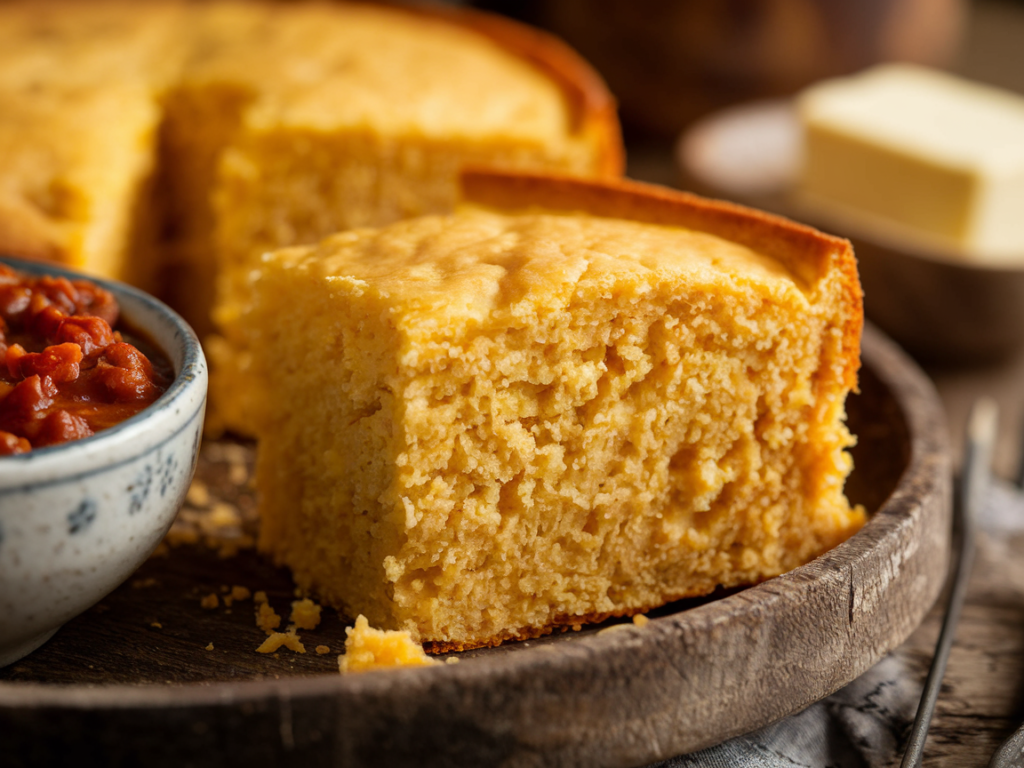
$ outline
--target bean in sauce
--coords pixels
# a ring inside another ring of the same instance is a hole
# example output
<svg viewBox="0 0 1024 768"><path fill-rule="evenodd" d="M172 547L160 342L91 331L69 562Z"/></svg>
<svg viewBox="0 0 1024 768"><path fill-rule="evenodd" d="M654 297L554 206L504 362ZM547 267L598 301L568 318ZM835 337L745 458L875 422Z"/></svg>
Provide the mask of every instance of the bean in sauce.
<svg viewBox="0 0 1024 768"><path fill-rule="evenodd" d="M154 355L152 360L115 328L119 314L118 302L110 292L89 281L47 276L36 277L22 274L0 263L0 455L24 453L32 449L83 438L128 419L155 401L167 389L171 376L169 364Z"/></svg>

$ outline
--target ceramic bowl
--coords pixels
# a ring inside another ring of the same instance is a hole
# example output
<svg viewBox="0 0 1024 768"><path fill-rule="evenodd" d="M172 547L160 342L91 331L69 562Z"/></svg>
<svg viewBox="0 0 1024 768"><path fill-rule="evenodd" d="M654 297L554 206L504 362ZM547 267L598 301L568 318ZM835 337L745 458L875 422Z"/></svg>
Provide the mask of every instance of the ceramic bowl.
<svg viewBox="0 0 1024 768"><path fill-rule="evenodd" d="M121 424L81 440L0 459L0 666L8 665L42 645L65 623L103 598L127 578L148 557L162 539L184 499L196 465L204 415L208 373L205 359L195 334L179 315L153 297L125 285L94 279L117 297L124 321L156 345L170 359L176 376L168 390L151 406ZM1 260L25 273L83 277L51 265L7 259Z"/></svg>

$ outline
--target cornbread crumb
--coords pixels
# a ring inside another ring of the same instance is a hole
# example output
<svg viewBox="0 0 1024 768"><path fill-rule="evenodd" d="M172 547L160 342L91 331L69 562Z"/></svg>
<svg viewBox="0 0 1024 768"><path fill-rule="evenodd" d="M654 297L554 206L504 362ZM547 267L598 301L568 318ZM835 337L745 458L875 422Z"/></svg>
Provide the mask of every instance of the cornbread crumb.
<svg viewBox="0 0 1024 768"><path fill-rule="evenodd" d="M258 604L261 603L267 603L268 599L265 591L259 590L254 593L253 598L254 602Z"/></svg>
<svg viewBox="0 0 1024 768"><path fill-rule="evenodd" d="M272 632L262 644L256 650L260 653L272 653L283 647L298 653L304 654L306 651L298 635L290 632L284 633L276 632Z"/></svg>
<svg viewBox="0 0 1024 768"><path fill-rule="evenodd" d="M330 647L326 645L317 645L315 649L316 653L322 655L330 653Z"/></svg>
<svg viewBox="0 0 1024 768"><path fill-rule="evenodd" d="M281 625L282 619L267 602L259 602L256 614L256 622L257 626L269 634L272 633Z"/></svg>
<svg viewBox="0 0 1024 768"><path fill-rule="evenodd" d="M231 596L233 600L243 600L247 599L252 595L249 589L243 586L236 585L231 588Z"/></svg>
<svg viewBox="0 0 1024 768"><path fill-rule="evenodd" d="M461 661L460 658L452 656L453 657L447 657L444 661L444 663L449 665L458 663Z"/></svg>
<svg viewBox="0 0 1024 768"><path fill-rule="evenodd" d="M216 609L220 604L219 596L215 593L210 593L202 598L200 602L201 607L205 609Z"/></svg>
<svg viewBox="0 0 1024 768"><path fill-rule="evenodd" d="M245 464L231 464L229 467L229 480L233 485L242 486L249 480L249 471Z"/></svg>
<svg viewBox="0 0 1024 768"><path fill-rule="evenodd" d="M246 447L234 446L235 451L227 453L221 445L212 442L204 445L199 470L207 481L196 478L163 543L175 547L186 545L201 546L214 551L220 559L236 556L241 550L254 548L258 524L255 499L250 491L243 491L224 482L229 471L228 457L247 461L254 451Z"/></svg>
<svg viewBox="0 0 1024 768"><path fill-rule="evenodd" d="M650 620L646 615L640 614L635 614L632 618L632 623L638 627L643 627L649 624Z"/></svg>
<svg viewBox="0 0 1024 768"><path fill-rule="evenodd" d="M304 599L292 602L292 610L290 619L290 623L301 629L313 629L320 623L322 607L308 598Z"/></svg>
<svg viewBox="0 0 1024 768"><path fill-rule="evenodd" d="M205 507L209 506L211 499L209 489L206 484L195 478L189 488L186 495L186 503L190 504L197 507Z"/></svg>
<svg viewBox="0 0 1024 768"><path fill-rule="evenodd" d="M163 628L161 623L159 622L153 621L155 622L151 622L150 626L157 629L161 629Z"/></svg>
<svg viewBox="0 0 1024 768"><path fill-rule="evenodd" d="M228 529L238 528L241 524L241 516L235 507L225 502L215 502L207 513L199 518L200 527L204 535L214 537Z"/></svg>
<svg viewBox="0 0 1024 768"><path fill-rule="evenodd" d="M213 642L210 642L206 647L205 645L205 650L210 651L214 650L214 646Z"/></svg>
<svg viewBox="0 0 1024 768"><path fill-rule="evenodd" d="M435 660L426 655L421 645L415 642L408 631L381 630L370 627L366 616L358 615L354 627L346 628L345 654L338 656L339 669L341 673L360 672L377 669L401 666L422 666L434 664Z"/></svg>

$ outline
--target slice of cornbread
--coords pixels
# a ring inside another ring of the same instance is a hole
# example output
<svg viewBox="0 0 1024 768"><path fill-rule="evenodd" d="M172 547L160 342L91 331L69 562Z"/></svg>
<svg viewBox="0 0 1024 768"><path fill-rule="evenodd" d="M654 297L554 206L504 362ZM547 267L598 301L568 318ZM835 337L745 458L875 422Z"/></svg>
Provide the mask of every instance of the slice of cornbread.
<svg viewBox="0 0 1024 768"><path fill-rule="evenodd" d="M256 481L261 497L261 548L292 568L298 584L352 615L364 614L374 626L405 630L440 649L486 645L617 614L628 614L723 586L754 583L800 565L854 533L864 520L842 495L851 438L843 424L845 396L856 380L862 312L855 266L849 243L765 214L637 184L602 184L541 177L473 174L464 177L467 197L485 206L340 234L314 246L285 249L266 256L253 285L255 301L246 318L262 393L255 411L260 441Z"/></svg>

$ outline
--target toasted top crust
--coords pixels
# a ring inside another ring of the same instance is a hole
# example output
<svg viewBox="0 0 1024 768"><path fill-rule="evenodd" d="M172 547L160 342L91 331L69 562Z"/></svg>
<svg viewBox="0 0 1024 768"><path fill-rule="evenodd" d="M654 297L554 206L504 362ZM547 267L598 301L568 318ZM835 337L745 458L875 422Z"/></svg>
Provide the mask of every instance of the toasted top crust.
<svg viewBox="0 0 1024 768"><path fill-rule="evenodd" d="M464 171L461 178L464 203L505 211L535 210L585 213L593 216L617 218L702 231L742 245L777 260L804 282L814 285L832 271L838 275L842 285L843 346L845 363L844 385L855 388L863 319L863 299L853 249L849 241L775 215L731 203L632 181L596 181L544 174L514 173L476 169Z"/></svg>
<svg viewBox="0 0 1024 768"><path fill-rule="evenodd" d="M502 45L505 49L525 59L543 71L561 86L573 110L574 128L579 133L592 135L600 148L602 157L598 174L605 177L620 177L624 171L625 160L616 103L600 75L578 54L558 38L537 29L515 22L510 19L465 8L442 6L413 6L394 3L410 13L425 13L470 28Z"/></svg>
<svg viewBox="0 0 1024 768"><path fill-rule="evenodd" d="M585 306L598 297L625 294L638 299L661 292L734 293L753 288L762 298L793 307L795 313L813 312L818 288L804 283L777 260L735 242L689 228L655 225L616 218L533 212L512 215L483 209L466 209L450 216L426 216L398 222L380 229L357 229L329 237L317 245L292 247L265 257L265 262L289 272L307 274L384 311L410 347L427 348L438 338L460 344L488 329L531 328L544 316L563 311L575 295L586 296Z"/></svg>
<svg viewBox="0 0 1024 768"><path fill-rule="evenodd" d="M248 94L244 121L254 129L369 130L379 134L475 141L508 136L547 146L567 141L588 141L602 148L601 168L609 167L607 131L595 133L595 122L582 109L591 106L601 88L577 83L569 74L573 64L583 78L597 79L583 64L563 51L560 57L546 54L547 43L534 41L527 31L506 30L502 22L472 14L453 14L363 3L333 4L311 2L282 5L222 2L196 6L191 48L182 75L186 84L232 85Z"/></svg>

